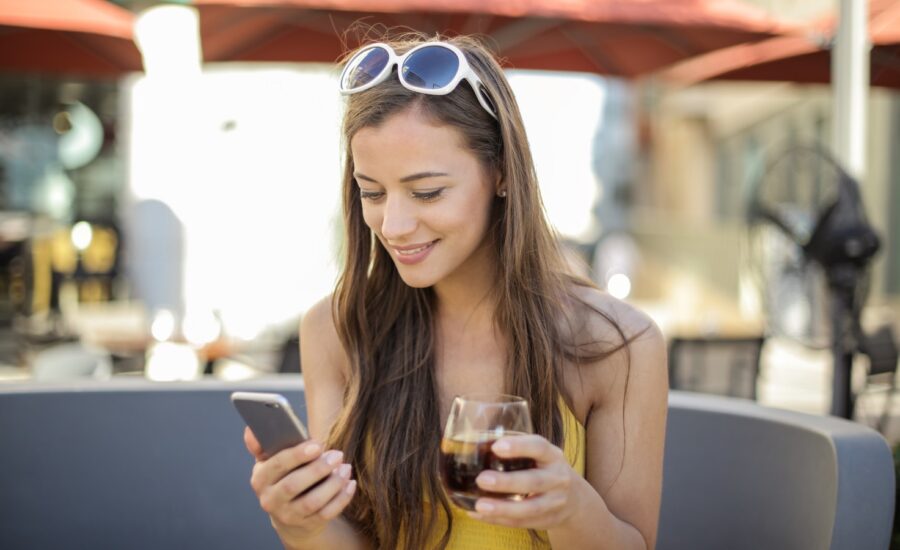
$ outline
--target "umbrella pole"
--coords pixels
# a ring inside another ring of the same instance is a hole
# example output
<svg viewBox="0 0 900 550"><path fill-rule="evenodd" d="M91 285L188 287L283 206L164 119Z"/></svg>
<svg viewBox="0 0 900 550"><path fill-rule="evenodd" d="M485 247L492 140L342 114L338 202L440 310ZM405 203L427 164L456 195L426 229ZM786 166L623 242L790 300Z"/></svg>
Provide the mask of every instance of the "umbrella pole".
<svg viewBox="0 0 900 550"><path fill-rule="evenodd" d="M832 49L831 63L833 114L832 138L834 155L844 169L862 185L866 174L867 103L869 83L869 62L870 48L867 25L868 15L868 0L837 0L839 13L837 33ZM847 322L852 314L852 291L831 280L832 306L832 329L834 366L831 414L840 417L849 418L852 412L851 376L853 351L847 344Z"/></svg>
<svg viewBox="0 0 900 550"><path fill-rule="evenodd" d="M860 183L864 182L866 174L867 101L869 89L869 59L871 47L868 36L868 0L836 0L838 4L839 22L832 50L831 66L832 80L833 121L832 136L834 154L844 169Z"/></svg>

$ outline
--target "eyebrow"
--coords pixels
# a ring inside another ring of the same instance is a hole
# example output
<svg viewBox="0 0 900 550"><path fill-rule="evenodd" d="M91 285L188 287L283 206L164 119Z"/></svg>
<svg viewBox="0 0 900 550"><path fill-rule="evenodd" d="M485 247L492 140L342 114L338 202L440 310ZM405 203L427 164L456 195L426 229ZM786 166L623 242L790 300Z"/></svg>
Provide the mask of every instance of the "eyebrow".
<svg viewBox="0 0 900 550"><path fill-rule="evenodd" d="M409 175L400 179L400 183L406 183L423 179L430 178L448 176L448 173L432 171L427 171ZM379 183L378 181L359 172L354 172L353 177L375 183Z"/></svg>

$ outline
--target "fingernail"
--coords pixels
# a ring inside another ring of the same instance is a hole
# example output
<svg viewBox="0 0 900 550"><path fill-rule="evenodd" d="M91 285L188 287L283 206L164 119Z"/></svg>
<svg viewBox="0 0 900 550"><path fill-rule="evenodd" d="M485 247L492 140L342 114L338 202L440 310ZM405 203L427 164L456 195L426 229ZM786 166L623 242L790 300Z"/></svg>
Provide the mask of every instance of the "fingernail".
<svg viewBox="0 0 900 550"><path fill-rule="evenodd" d="M344 464L339 468L338 472L341 477L345 479L347 479L350 477L352 468L349 464Z"/></svg>
<svg viewBox="0 0 900 550"><path fill-rule="evenodd" d="M476 509L478 512L487 513L492 512L495 508L493 504L486 502L482 502L480 501L476 503Z"/></svg>
<svg viewBox="0 0 900 550"><path fill-rule="evenodd" d="M507 452L510 448L509 443L505 441L501 440L492 445L492 451Z"/></svg>
<svg viewBox="0 0 900 550"><path fill-rule="evenodd" d="M497 480L495 475L487 473L483 473L479 476L478 481L480 485L489 486L494 486Z"/></svg>
<svg viewBox="0 0 900 550"><path fill-rule="evenodd" d="M335 465L341 461L343 454L341 451L331 450L333 451L329 451L324 455L326 463L330 465Z"/></svg>
<svg viewBox="0 0 900 550"><path fill-rule="evenodd" d="M321 450L321 446L316 443L312 443L306 447L305 452L306 456L313 456L318 454Z"/></svg>
<svg viewBox="0 0 900 550"><path fill-rule="evenodd" d="M356 480L352 480L354 481L349 482L345 490L348 495L352 495L354 492L357 484Z"/></svg>

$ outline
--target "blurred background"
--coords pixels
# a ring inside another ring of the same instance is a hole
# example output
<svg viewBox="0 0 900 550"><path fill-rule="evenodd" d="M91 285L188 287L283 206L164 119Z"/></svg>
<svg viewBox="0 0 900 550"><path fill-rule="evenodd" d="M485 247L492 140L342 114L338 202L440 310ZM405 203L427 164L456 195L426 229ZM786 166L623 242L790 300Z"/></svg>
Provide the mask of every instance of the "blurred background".
<svg viewBox="0 0 900 550"><path fill-rule="evenodd" d="M307 308L334 287L342 241L339 202L341 96L337 93L338 57L365 37L352 29L355 22L485 36L504 59L526 122L548 213L576 268L613 294L649 312L669 339L672 387L734 395L804 412L850 416L898 439L900 423L891 421L900 289L900 1L720 0L553 2L413 2L270 0L199 0L170 3L129 0L0 0L0 378L4 382L145 376L162 382L212 376L235 379L299 370L297 324Z"/></svg>

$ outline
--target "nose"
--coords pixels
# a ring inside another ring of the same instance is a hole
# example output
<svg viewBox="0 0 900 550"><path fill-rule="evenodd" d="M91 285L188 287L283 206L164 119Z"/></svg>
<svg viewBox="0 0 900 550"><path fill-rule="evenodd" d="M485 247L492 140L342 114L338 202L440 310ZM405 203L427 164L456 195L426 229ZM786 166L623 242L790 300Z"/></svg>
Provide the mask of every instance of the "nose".
<svg viewBox="0 0 900 550"><path fill-rule="evenodd" d="M404 238L413 234L417 227L417 221L414 210L414 206L409 204L404 196L386 196L381 227L381 232L383 237L389 241L396 242L401 242Z"/></svg>

